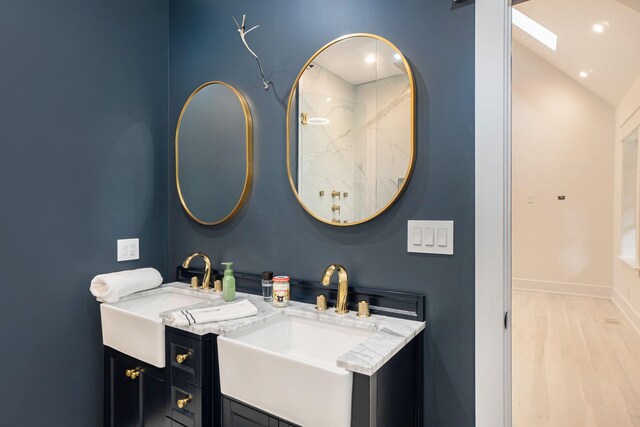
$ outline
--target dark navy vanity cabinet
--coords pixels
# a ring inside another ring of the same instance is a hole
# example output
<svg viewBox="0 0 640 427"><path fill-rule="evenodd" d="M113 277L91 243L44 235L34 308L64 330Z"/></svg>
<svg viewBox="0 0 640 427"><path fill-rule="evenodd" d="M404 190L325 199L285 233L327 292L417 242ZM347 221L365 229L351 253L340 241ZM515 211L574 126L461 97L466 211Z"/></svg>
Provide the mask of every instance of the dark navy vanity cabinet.
<svg viewBox="0 0 640 427"><path fill-rule="evenodd" d="M108 347L104 347L105 359L105 392L104 425L114 427L129 427L139 426L158 427L169 426L169 421L165 416L165 370L161 369L142 362Z"/></svg>
<svg viewBox="0 0 640 427"><path fill-rule="evenodd" d="M170 327L166 327L166 412L168 416L176 426L196 427L221 425L221 408L217 356L216 335L212 334L201 336Z"/></svg>
<svg viewBox="0 0 640 427"><path fill-rule="evenodd" d="M165 368L157 368L105 346L105 393L104 426L114 427L296 427L293 423L221 393L218 360L218 336L214 333L199 335L175 327L165 326ZM353 372L351 412L351 427L422 426L423 366L423 332L420 332L370 376ZM349 297L350 310L355 310L358 301L367 299L371 304L373 313L414 320L424 321L424 296L388 291L352 288ZM330 303L335 304L337 291L309 282L293 281L292 299L310 304L319 293L324 293ZM240 292L256 293L261 276L237 273L236 289ZM194 271L178 269L178 278L187 283ZM302 403L310 405L323 405L322 400ZM327 413L333 409L327 406Z"/></svg>
<svg viewBox="0 0 640 427"><path fill-rule="evenodd" d="M294 427L294 424L221 394L219 378L216 335L212 334L201 336L170 327L166 327L166 368L157 368L105 346L105 426L118 427L221 427ZM352 427L421 426L421 400L422 386L420 334L406 345L402 350L371 376L353 373ZM323 402L308 402L314 406Z"/></svg>

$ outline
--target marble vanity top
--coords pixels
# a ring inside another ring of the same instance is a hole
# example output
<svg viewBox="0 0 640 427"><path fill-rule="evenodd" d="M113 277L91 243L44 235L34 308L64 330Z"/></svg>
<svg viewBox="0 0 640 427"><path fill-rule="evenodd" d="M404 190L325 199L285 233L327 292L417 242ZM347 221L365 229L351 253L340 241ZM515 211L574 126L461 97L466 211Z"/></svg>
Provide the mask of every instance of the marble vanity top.
<svg viewBox="0 0 640 427"><path fill-rule="evenodd" d="M425 322L421 322L377 315L372 315L368 318L357 318L355 310L343 315L338 314L331 308L323 312L318 312L314 305L292 301L288 307L282 308L275 307L270 303L264 302L262 296L241 293L237 293L236 301L247 299L258 308L257 315L239 319L187 326L175 326L170 324L168 312L164 312L159 315L166 325L199 335L203 335L211 333L224 336L244 330L269 320L276 316L297 316L320 321L376 331L373 335L340 357L337 361L337 366L350 371L367 375L372 375L408 343L412 339L425 328ZM188 307L193 309L226 304L219 296L212 291L195 290L190 288L188 284L177 282L163 284L160 288L134 294L133 296L145 295L157 292L164 288L173 288L185 293L195 294L208 300Z"/></svg>

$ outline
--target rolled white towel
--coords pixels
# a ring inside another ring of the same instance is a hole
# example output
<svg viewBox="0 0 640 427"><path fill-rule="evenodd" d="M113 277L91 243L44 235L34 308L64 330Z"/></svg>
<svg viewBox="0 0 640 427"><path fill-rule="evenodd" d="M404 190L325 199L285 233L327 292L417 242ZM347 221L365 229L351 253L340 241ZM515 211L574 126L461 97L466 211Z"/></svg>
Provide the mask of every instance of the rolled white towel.
<svg viewBox="0 0 640 427"><path fill-rule="evenodd" d="M221 321L235 319L252 316L257 314L257 309L252 303L247 300L243 300L235 303L197 309L175 311L170 314L170 318L167 323L177 326L182 326Z"/></svg>
<svg viewBox="0 0 640 427"><path fill-rule="evenodd" d="M162 282L163 278L157 270L153 268L140 268L142 269L129 270L105 274L96 275L91 282L90 289L91 293L100 300L107 302L116 302L122 297L133 293L158 287Z"/></svg>

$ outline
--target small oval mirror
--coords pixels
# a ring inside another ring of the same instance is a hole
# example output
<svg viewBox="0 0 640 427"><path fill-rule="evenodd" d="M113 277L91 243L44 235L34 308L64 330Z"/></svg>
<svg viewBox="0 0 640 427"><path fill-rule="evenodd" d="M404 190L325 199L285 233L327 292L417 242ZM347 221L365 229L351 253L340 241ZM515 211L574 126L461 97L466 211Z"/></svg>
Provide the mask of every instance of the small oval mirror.
<svg viewBox="0 0 640 427"><path fill-rule="evenodd" d="M246 101L240 92L224 82L214 81L204 84L194 91L185 104L178 120L175 143L176 183L178 192L182 205L191 218L202 224L213 225L221 223L235 215L242 205L248 193L252 176L252 118Z"/></svg>
<svg viewBox="0 0 640 427"><path fill-rule="evenodd" d="M341 37L327 44L308 60L294 83L289 99L287 114L287 165L290 184L300 204L313 217L328 224L346 226L359 224L370 220L385 212L400 196L408 184L415 160L414 121L415 85L409 64L399 50L387 40L372 34L354 34Z"/></svg>

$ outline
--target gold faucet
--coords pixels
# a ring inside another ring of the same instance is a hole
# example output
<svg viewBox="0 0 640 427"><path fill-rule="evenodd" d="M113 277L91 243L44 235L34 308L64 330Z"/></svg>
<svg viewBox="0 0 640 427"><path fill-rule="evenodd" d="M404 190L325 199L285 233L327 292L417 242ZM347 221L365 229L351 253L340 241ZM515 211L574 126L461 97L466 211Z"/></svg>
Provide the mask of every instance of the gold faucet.
<svg viewBox="0 0 640 427"><path fill-rule="evenodd" d="M185 260L182 265L183 268L188 268L190 263L193 258L199 256L203 258L205 265L204 276L202 282L202 288L206 290L210 288L211 270L211 263L210 259L206 254L199 252L195 252L188 256Z"/></svg>
<svg viewBox="0 0 640 427"><path fill-rule="evenodd" d="M342 265L336 264L331 264L326 269L322 277L321 282L322 286L328 286L334 271L338 270L338 277L339 281L337 302L335 311L339 314L348 313L347 297L348 291L348 277L346 269Z"/></svg>

